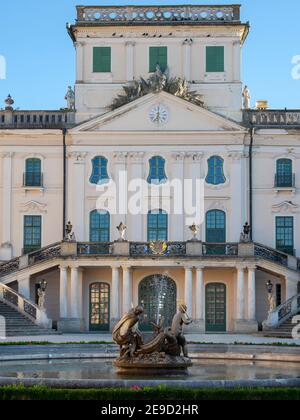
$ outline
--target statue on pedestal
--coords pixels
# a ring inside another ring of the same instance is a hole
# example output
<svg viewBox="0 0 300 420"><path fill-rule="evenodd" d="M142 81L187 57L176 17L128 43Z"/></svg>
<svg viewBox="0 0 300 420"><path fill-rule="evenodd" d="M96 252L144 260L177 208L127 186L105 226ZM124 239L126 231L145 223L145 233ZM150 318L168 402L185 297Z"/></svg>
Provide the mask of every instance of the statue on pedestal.
<svg viewBox="0 0 300 420"><path fill-rule="evenodd" d="M249 91L247 84L244 88L242 95L243 97L243 107L245 110L249 110L251 107L251 100L250 89Z"/></svg>
<svg viewBox="0 0 300 420"><path fill-rule="evenodd" d="M67 109L71 111L74 111L75 109L75 94L71 86L68 86L68 90L65 96L65 100L67 101Z"/></svg>
<svg viewBox="0 0 300 420"><path fill-rule="evenodd" d="M250 226L247 221L243 227L243 232L241 233L240 240L241 243L247 243L251 242L251 226Z"/></svg>
<svg viewBox="0 0 300 420"><path fill-rule="evenodd" d="M189 227L190 231L191 231L193 236L191 240L193 241L197 241L198 229L199 231L198 227L195 222L190 226Z"/></svg>
<svg viewBox="0 0 300 420"><path fill-rule="evenodd" d="M65 241L76 241L75 233L73 231L73 226L69 220L65 228Z"/></svg>
<svg viewBox="0 0 300 420"><path fill-rule="evenodd" d="M117 229L120 235L119 241L125 241L125 235L127 228L127 226L121 222L117 227Z"/></svg>

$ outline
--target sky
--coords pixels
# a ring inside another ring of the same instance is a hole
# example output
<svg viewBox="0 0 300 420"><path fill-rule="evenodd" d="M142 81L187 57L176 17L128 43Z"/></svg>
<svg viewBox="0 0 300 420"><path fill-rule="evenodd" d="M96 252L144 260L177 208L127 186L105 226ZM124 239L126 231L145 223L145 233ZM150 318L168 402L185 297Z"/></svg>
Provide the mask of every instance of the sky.
<svg viewBox="0 0 300 420"><path fill-rule="evenodd" d="M141 1L136 0L122 1L46 0L0 0L0 64L2 55L6 62L6 79L2 79L0 70L0 109L4 104L4 100L10 92L15 101L15 107L23 109L58 109L65 106L64 97L69 84L73 85L75 81L75 51L66 29L66 23L76 21L76 4L91 5L164 4L168 5L183 4L229 4L230 1L219 0L177 1ZM287 0L286 4L276 0L243 0L238 2L242 5L242 21L251 23L251 31L243 50L243 82L249 86L253 103L259 99L267 99L271 108L279 108L300 109L300 79L292 78L292 58L300 55L300 0Z"/></svg>

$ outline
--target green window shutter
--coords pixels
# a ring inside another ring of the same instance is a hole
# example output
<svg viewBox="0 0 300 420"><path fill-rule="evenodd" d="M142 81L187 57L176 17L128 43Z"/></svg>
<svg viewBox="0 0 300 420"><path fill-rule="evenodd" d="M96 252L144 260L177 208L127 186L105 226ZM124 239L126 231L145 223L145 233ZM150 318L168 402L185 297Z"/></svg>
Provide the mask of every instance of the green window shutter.
<svg viewBox="0 0 300 420"><path fill-rule="evenodd" d="M150 47L149 52L149 72L155 72L157 64L159 64L161 71L165 71L167 67L167 47Z"/></svg>
<svg viewBox="0 0 300 420"><path fill-rule="evenodd" d="M93 50L93 72L111 72L111 47L94 47Z"/></svg>
<svg viewBox="0 0 300 420"><path fill-rule="evenodd" d="M206 47L206 72L224 72L224 47L222 46L208 46L210 47Z"/></svg>

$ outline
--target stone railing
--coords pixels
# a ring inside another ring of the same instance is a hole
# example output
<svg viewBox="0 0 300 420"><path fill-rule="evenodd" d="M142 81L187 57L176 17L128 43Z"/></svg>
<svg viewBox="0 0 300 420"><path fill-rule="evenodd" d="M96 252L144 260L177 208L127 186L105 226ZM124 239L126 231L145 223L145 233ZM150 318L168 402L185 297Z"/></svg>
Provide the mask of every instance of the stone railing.
<svg viewBox="0 0 300 420"><path fill-rule="evenodd" d="M81 256L84 255L109 255L112 253L113 243L104 242L102 243L94 243L91 242L87 243L78 243L77 246L77 255Z"/></svg>
<svg viewBox="0 0 300 420"><path fill-rule="evenodd" d="M203 251L203 255L206 256L238 256L238 243L203 243L202 249Z"/></svg>
<svg viewBox="0 0 300 420"><path fill-rule="evenodd" d="M174 5L172 6L113 6L109 7L93 6L77 6L77 23L87 23L89 22L102 24L123 23L129 22L150 24L159 22L163 23L190 22L240 22L240 5L220 6L193 6L189 5L178 6Z"/></svg>
<svg viewBox="0 0 300 420"><path fill-rule="evenodd" d="M18 271L37 264L57 259L72 258L79 258L100 256L105 257L109 256L124 257L156 257L217 258L231 257L244 258L253 258L267 260L295 271L300 271L300 260L295 257L257 243L203 243L199 241L175 242L137 242L121 241L96 243L92 242L81 242L63 241L49 246L3 263L0 266L0 278L8 276Z"/></svg>
<svg viewBox="0 0 300 420"><path fill-rule="evenodd" d="M262 258L279 264L287 267L288 266L288 262L289 256L286 254L277 250L273 249L257 243L255 243L254 249L254 253L256 257Z"/></svg>
<svg viewBox="0 0 300 420"><path fill-rule="evenodd" d="M44 111L40 110L36 111L6 110L0 110L0 128L7 129L59 129L71 127L75 125L75 112L70 111L66 110L56 111Z"/></svg>
<svg viewBox="0 0 300 420"><path fill-rule="evenodd" d="M45 328L50 328L52 323L48 318L46 314L45 310L41 310L38 306L14 290L5 285L0 282L0 300L2 301L20 313L28 318L33 322L38 325Z"/></svg>
<svg viewBox="0 0 300 420"><path fill-rule="evenodd" d="M273 311L269 313L268 318L263 324L265 329L278 327L293 316L298 314L300 310L300 293L279 306Z"/></svg>
<svg viewBox="0 0 300 420"><path fill-rule="evenodd" d="M134 243L130 243L130 255L134 257L135 256L176 256L183 256L187 255L186 242L158 242L157 245L155 243L143 242Z"/></svg>
<svg viewBox="0 0 300 420"><path fill-rule="evenodd" d="M252 125L259 128L300 128L300 110L270 110L244 110L243 115L244 123L247 125Z"/></svg>

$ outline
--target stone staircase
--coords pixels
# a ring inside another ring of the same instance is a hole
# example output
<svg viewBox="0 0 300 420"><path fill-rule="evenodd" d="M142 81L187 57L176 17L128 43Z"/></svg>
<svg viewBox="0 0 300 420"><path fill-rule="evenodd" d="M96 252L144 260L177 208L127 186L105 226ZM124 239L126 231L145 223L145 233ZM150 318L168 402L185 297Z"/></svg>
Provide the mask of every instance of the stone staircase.
<svg viewBox="0 0 300 420"><path fill-rule="evenodd" d="M31 336L57 334L56 330L43 328L37 325L16 310L11 307L3 302L0 301L0 316L4 316L6 323L6 336Z"/></svg>
<svg viewBox="0 0 300 420"><path fill-rule="evenodd" d="M293 338L292 335L292 330L295 326L295 324L292 324L292 320L295 315L294 316L290 318L278 327L276 328L269 328L264 331L264 335L265 337L284 338Z"/></svg>

